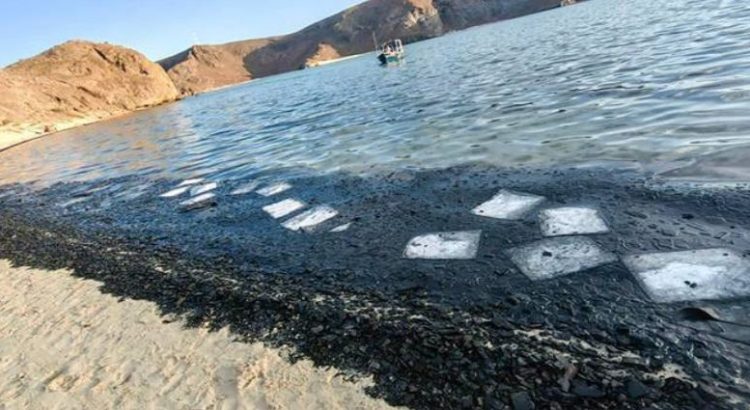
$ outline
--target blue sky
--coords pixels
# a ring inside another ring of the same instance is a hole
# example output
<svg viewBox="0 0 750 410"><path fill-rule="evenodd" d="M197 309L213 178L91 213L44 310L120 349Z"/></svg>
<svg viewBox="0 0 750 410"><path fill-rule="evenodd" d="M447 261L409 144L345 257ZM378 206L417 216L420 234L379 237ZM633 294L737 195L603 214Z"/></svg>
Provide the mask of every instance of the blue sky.
<svg viewBox="0 0 750 410"><path fill-rule="evenodd" d="M108 42L133 48L156 60L178 52L195 43L210 44L289 33L362 1L358 0L72 0L0 0L0 67L34 55L54 45L70 39L82 39Z"/></svg>

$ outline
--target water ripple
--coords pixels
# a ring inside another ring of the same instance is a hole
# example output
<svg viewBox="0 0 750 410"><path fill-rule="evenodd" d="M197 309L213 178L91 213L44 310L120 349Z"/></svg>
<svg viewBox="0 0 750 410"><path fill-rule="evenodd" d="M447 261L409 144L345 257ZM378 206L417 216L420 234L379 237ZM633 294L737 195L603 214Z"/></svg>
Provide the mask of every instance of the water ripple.
<svg viewBox="0 0 750 410"><path fill-rule="evenodd" d="M371 55L324 67L264 79L148 111L43 138L0 154L0 182L39 181L43 184L136 174L149 177L238 179L291 172L368 172L377 168L442 167L471 162L485 162L498 165L581 164L611 161L688 164L681 167L659 166L683 178L750 179L750 116L750 53L750 3L738 1L668 0L595 0L580 5L456 33L408 47L409 59L403 67L379 68Z"/></svg>

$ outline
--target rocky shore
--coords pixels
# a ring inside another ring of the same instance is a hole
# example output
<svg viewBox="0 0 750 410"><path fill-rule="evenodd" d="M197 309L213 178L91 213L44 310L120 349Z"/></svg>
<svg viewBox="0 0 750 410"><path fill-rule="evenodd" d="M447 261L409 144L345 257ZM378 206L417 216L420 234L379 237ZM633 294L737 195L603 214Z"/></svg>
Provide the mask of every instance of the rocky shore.
<svg viewBox="0 0 750 410"><path fill-rule="evenodd" d="M750 245L742 224L748 220L745 189L694 190L661 186L635 173L600 170L507 170L479 167L462 167L439 171L409 171L365 178L344 175L295 179L285 185L251 186L242 181L162 181L144 188L143 182L126 178L82 184L62 184L31 194L23 186L5 187L0 194L0 257L19 265L48 269L69 269L75 276L102 281L104 291L122 298L155 301L163 314L183 316L190 325L229 330L244 339L292 348L296 356L323 366L334 366L354 378L371 376L375 383L368 392L393 404L419 409L448 408L530 409L534 408L715 409L747 408L750 391L746 383L749 334L741 321L749 307L745 298L697 302L659 303L648 297L627 267L617 260L575 274L531 282L504 252L541 238L533 214L514 222L491 222L468 212L496 192L497 186L547 197L547 208L571 203L595 205L606 218L610 232L592 237L597 245L617 255L724 247L742 250ZM413 235L446 229L481 229L483 239L476 258L467 260L410 260L402 251ZM288 197L310 204L325 204L338 211L337 219L312 232L290 230L273 218L287 208L274 203ZM200 196L212 195L202 206L187 206L180 185ZM347 229L333 229L348 221Z"/></svg>

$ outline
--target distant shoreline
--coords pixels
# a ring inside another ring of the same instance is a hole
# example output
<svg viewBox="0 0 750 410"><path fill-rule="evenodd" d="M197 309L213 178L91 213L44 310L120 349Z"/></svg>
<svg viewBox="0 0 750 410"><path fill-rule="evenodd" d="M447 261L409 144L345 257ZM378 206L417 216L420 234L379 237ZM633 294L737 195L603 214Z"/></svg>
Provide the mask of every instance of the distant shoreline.
<svg viewBox="0 0 750 410"><path fill-rule="evenodd" d="M306 69L316 68L333 64L340 62L357 58L367 55L368 53L353 54L355 55L346 56L335 59L323 61L316 63L305 68Z"/></svg>
<svg viewBox="0 0 750 410"><path fill-rule="evenodd" d="M174 103L182 99L170 101L148 107L141 108L130 111L125 111L114 115L102 117L94 116L85 117L71 120L56 122L49 124L23 124L13 127L0 127L0 152L6 151L29 142L51 135L76 128L80 128L104 121L120 118L130 114L163 106Z"/></svg>
<svg viewBox="0 0 750 410"><path fill-rule="evenodd" d="M0 127L0 153L32 141L60 132L82 127L103 121L115 119L125 116L129 114L171 104L189 98L243 86L260 80L262 78L257 78L238 83L226 85L209 90L190 96L185 96L173 101L166 102L152 106L124 112L115 115L103 117L93 116L47 124L24 124L13 126ZM330 60L328 60L305 69L312 69L330 65L365 56L369 53L363 53Z"/></svg>
<svg viewBox="0 0 750 410"><path fill-rule="evenodd" d="M7 127L7 129L0 128L0 152L2 152L31 141L59 132L91 124L106 119L104 118L85 117L80 119L60 122L49 125L39 124L24 124L14 127Z"/></svg>

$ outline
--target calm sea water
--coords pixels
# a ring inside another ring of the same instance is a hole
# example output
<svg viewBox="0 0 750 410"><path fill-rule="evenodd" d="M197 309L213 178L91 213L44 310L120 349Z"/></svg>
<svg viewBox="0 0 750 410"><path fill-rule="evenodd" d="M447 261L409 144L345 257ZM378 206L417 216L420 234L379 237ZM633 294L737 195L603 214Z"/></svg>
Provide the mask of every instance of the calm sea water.
<svg viewBox="0 0 750 410"><path fill-rule="evenodd" d="M668 176L696 179L750 180L750 3L739 0L593 0L584 4L450 34L444 37L408 46L408 62L400 67L380 68L372 54L321 68L272 77L122 118L46 137L0 153L0 181L49 183L137 175L152 178L210 177L214 179L240 179L262 174L351 172L358 173L407 167L435 168L480 161L501 166L549 166L596 163L635 163L669 170Z"/></svg>

